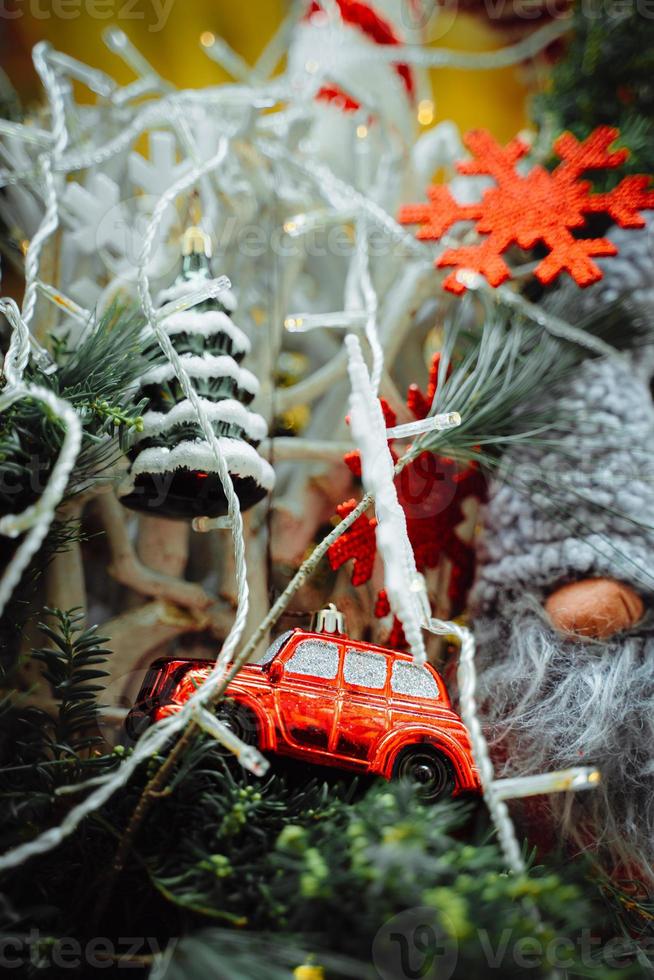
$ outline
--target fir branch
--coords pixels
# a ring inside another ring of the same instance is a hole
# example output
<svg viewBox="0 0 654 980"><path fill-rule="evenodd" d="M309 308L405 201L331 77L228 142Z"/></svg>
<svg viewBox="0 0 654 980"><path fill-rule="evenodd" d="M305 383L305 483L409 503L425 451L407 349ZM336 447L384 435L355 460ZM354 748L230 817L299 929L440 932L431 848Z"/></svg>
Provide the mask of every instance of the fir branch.
<svg viewBox="0 0 654 980"><path fill-rule="evenodd" d="M108 676L108 672L102 668L111 652L101 646L108 639L97 635L97 627L83 628L83 616L79 610L45 609L54 620L54 627L44 623L39 624L40 631L50 642L50 646L32 650L32 657L44 666L43 677L50 685L58 709L51 734L47 737L53 759L78 757L103 740L93 733L97 722L97 695L104 689L102 685L89 683Z"/></svg>
<svg viewBox="0 0 654 980"><path fill-rule="evenodd" d="M654 89L651 81L654 74L654 20L637 4L624 4L617 0L587 0L574 5L572 30L565 53L555 64L548 78L548 89L534 100L536 119L555 136L567 129L580 139L587 137L597 126L604 124L618 127L621 133L619 144L630 149L629 159L616 171L604 171L595 178L594 185L598 190L609 190L627 174L654 174Z"/></svg>
<svg viewBox="0 0 654 980"><path fill-rule="evenodd" d="M210 922L217 914L234 918L239 934L258 942L270 936L283 937L292 949L308 949L331 976L351 976L375 976L369 953L376 936L395 915L411 908L429 909L428 923L443 955L456 950L456 977L483 976L483 939L509 929L514 943L522 936L575 937L582 929L594 930L604 914L603 904L581 880L584 863L573 874L533 865L533 852L525 876L504 875L501 854L482 826L474 833L468 822L470 810L459 802L425 808L407 785L378 783L365 793L347 791L346 783L327 784L275 775L259 782L241 771L229 772L210 743L195 739L170 795L162 799L156 820L159 833L144 840L138 860L144 860L161 895L183 914L193 911L194 923ZM229 931L221 930L227 945L203 952L215 975L234 975L238 963L229 952ZM508 948L500 955L502 976L519 978L521 971ZM173 954L176 969L165 977L197 977L197 961L193 961L193 973ZM542 916L539 927L524 912L522 900L527 895ZM534 976L549 976L551 967L546 957L533 967ZM593 976L615 976L598 958ZM262 960L250 975L267 976ZM625 964L624 977L639 975ZM570 961L571 972L584 964ZM193 935L201 942L205 930Z"/></svg>
<svg viewBox="0 0 654 980"><path fill-rule="evenodd" d="M31 364L25 380L50 389L73 406L79 414L83 427L82 447L64 499L90 487L108 477L112 467L126 447L128 432L141 430L142 422L140 414L145 402L137 394L137 380L162 355L142 342L143 320L140 312L112 306L103 316L90 322L75 349L70 352L61 340L56 349L58 371L46 376ZM44 412L42 404L25 399L14 404L0 419L0 509L10 513L17 498L25 507L37 499L57 456L63 437L61 423Z"/></svg>
<svg viewBox="0 0 654 980"><path fill-rule="evenodd" d="M415 456L426 450L467 461L473 459L493 469L506 443L554 448L562 428L581 420L566 418L546 395L573 373L589 354L583 347L557 338L528 318L520 316L482 294L482 317L478 328L464 326L477 319L475 297L467 296L453 308L446 321L437 388L429 415L457 411L463 420L457 428L425 434L416 440L410 455ZM578 329L620 348L639 345L643 328L639 318L627 303L616 303L578 323Z"/></svg>
<svg viewBox="0 0 654 980"><path fill-rule="evenodd" d="M121 426L127 429L132 429L136 432L143 432L143 418L139 415L133 416L118 407L112 406L105 400L95 399L89 403L88 408L96 417L108 419L115 428Z"/></svg>
<svg viewBox="0 0 654 980"><path fill-rule="evenodd" d="M41 631L51 645L32 651L33 658L43 666L43 679L50 685L55 709L52 714L40 708L21 705L20 692L11 689L0 703L3 723L0 741L0 787L6 803L0 810L0 832L9 839L2 844L12 843L30 833L37 833L50 819L56 804L54 794L57 787L72 784L116 765L121 753L98 754L98 746L104 741L97 733L97 698L103 686L95 682L108 676L103 667L110 652L102 646L106 639L97 635L95 628L83 629L81 616L77 610L64 611L46 610L52 621L41 625ZM2 686L8 690L11 677L5 676Z"/></svg>

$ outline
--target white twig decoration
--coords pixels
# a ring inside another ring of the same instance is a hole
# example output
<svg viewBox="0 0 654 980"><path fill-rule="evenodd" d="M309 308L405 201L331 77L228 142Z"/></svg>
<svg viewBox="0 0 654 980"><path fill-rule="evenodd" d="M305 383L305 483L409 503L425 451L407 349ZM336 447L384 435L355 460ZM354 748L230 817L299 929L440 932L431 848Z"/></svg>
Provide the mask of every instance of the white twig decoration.
<svg viewBox="0 0 654 980"><path fill-rule="evenodd" d="M426 653L421 628L424 612L413 584L419 581L413 551L408 537L405 514L399 503L394 482L395 474L393 461L388 446L386 427L381 407L362 355L358 339L353 335L348 335L345 342L349 358L349 371L352 390L350 405L350 423L354 441L360 448L363 482L366 490L374 496L377 521L376 536L378 549L383 559L386 589L392 610L401 619L406 640L417 663L425 663Z"/></svg>

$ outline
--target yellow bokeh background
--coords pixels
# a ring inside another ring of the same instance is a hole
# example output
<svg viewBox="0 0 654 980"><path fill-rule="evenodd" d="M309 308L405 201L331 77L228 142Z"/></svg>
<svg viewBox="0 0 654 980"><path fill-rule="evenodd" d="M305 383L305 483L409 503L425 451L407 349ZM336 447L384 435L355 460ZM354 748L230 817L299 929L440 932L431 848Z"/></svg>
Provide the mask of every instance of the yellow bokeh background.
<svg viewBox="0 0 654 980"><path fill-rule="evenodd" d="M179 86L196 87L218 83L228 78L201 50L199 37L206 30L222 37L251 64L255 60L289 8L280 0L153 0L35 0L21 4L21 15L9 23L16 42L4 66L26 102L38 98L38 83L26 64L27 52L36 41L47 38L56 48L107 71L123 84L132 79L129 69L103 44L101 31L110 24L120 25L160 74ZM489 71L438 70L431 73L436 109L434 120L453 119L463 130L483 125L504 141L512 137L527 121L528 86L524 68L516 67ZM507 43L507 39L480 19L457 12L432 44L467 51L490 50ZM154 30L158 20L157 9L169 12L162 29ZM13 77L12 64L20 78Z"/></svg>

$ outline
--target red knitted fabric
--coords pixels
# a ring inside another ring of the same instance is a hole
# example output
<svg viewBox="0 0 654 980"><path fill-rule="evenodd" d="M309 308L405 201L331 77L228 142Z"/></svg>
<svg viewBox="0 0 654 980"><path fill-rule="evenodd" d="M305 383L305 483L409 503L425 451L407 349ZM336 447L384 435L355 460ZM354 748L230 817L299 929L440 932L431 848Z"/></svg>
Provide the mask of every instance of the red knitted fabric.
<svg viewBox="0 0 654 980"><path fill-rule="evenodd" d="M571 133L564 133L554 142L554 150L562 162L551 172L537 165L526 174L516 173L515 164L528 153L529 146L517 138L502 148L486 130L475 130L466 135L463 142L476 158L456 165L461 174L493 176L497 186L486 190L478 204L460 205L445 186L431 186L428 190L429 203L404 206L400 211L399 222L422 224L416 236L424 240L438 240L453 225L462 221L475 221L477 233L488 235L480 244L446 249L436 261L437 266L480 272L495 287L510 278L511 272L501 256L513 243L527 250L542 242L550 252L537 266L534 273L543 284L549 284L564 270L581 286L586 286L603 277L601 270L591 257L616 255L616 246L606 238L575 238L571 230L584 228L586 214L605 213L624 228L644 227L640 210L654 208L654 190L648 190L650 178L646 176L627 176L612 190L606 193L590 194L591 182L580 178L586 171L602 168L616 168L626 160L629 151L608 149L620 133L617 129L602 125L581 143ZM458 281L455 270L443 282L444 287L454 293L462 293L466 287Z"/></svg>
<svg viewBox="0 0 654 980"><path fill-rule="evenodd" d="M337 569L348 560L353 559L353 565L352 584L356 586L366 583L371 577L376 551L375 529L377 524L376 519L370 519L363 515L356 519L350 528L341 535L329 549L329 559L333 570ZM352 499L337 506L337 514L342 518L349 515L356 507L356 501Z"/></svg>

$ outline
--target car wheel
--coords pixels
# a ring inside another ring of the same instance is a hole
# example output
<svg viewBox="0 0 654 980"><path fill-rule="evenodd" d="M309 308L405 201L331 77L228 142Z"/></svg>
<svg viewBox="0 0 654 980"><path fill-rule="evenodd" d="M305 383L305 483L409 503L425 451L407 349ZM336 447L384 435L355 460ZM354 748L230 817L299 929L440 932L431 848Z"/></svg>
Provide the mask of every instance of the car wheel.
<svg viewBox="0 0 654 980"><path fill-rule="evenodd" d="M450 796L455 788L455 779L451 761L441 753L427 745L414 745L402 751L396 760L393 771L393 778L413 783L417 788L419 798L425 802L433 803Z"/></svg>
<svg viewBox="0 0 654 980"><path fill-rule="evenodd" d="M258 729L256 717L250 709L232 699L226 699L217 706L216 715L239 739L247 744L256 745L258 741ZM225 749L226 753L230 750Z"/></svg>
<svg viewBox="0 0 654 980"><path fill-rule="evenodd" d="M125 729L128 736L135 743L145 730L151 726L152 718L150 713L136 706L129 711L125 723Z"/></svg>

